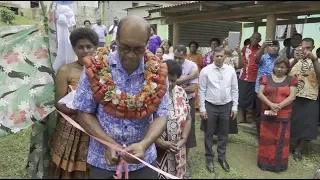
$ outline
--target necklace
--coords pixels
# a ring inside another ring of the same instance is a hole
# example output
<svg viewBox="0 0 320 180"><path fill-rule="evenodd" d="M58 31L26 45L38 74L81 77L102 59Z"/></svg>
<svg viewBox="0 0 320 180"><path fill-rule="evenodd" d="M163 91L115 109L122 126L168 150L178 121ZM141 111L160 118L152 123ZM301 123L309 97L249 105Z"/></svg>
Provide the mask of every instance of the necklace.
<svg viewBox="0 0 320 180"><path fill-rule="evenodd" d="M144 77L144 81L142 89L135 95L122 92L116 85L112 78L111 70L108 59L106 55L111 51L105 49L98 49L97 55L95 57L91 56L85 58L84 63L86 68L86 72L89 78L91 88L94 94L94 99L104 106L104 111L113 116L124 119L143 119L151 115L156 109L161 102L161 98L166 94L166 80L168 72L166 64L160 62L159 58L151 53L150 51L146 51L144 55L145 70Z"/></svg>

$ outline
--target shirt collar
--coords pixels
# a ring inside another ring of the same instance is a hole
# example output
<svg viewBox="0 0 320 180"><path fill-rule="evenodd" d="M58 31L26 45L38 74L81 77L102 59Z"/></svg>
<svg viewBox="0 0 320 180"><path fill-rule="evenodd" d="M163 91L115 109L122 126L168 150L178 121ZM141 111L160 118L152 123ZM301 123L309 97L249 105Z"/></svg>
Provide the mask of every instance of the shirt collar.
<svg viewBox="0 0 320 180"><path fill-rule="evenodd" d="M120 57L118 51L114 52L111 52L109 56L108 57L110 63L112 67L114 67L124 72L125 72L125 71L122 66L120 62ZM134 74L140 74L144 73L145 68L144 63L144 57L141 58L143 59L139 62L141 62L137 70L132 73Z"/></svg>
<svg viewBox="0 0 320 180"><path fill-rule="evenodd" d="M214 69L225 69L226 67L226 65L224 63L221 68L220 68L214 64L214 61L212 64Z"/></svg>
<svg viewBox="0 0 320 180"><path fill-rule="evenodd" d="M268 52L267 54L266 52L265 57L265 58L270 59L272 59L273 61L273 59ZM279 53L277 57L275 60L276 60L280 57Z"/></svg>

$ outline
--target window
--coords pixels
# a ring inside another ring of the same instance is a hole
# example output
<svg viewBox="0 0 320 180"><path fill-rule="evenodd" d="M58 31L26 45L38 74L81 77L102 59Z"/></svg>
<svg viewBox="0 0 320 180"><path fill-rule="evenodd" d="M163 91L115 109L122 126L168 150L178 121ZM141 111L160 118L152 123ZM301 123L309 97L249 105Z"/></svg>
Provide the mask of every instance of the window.
<svg viewBox="0 0 320 180"><path fill-rule="evenodd" d="M284 39L292 37L293 34L297 33L302 34L303 32L303 24L291 24L289 25L278 25L276 29L276 39L280 40L284 40Z"/></svg>

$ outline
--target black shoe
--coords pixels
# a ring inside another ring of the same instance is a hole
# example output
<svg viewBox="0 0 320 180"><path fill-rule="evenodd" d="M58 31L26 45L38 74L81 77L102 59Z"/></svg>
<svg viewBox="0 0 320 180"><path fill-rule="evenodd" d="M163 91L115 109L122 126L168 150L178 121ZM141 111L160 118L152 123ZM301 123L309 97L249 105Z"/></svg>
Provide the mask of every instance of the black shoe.
<svg viewBox="0 0 320 180"><path fill-rule="evenodd" d="M213 161L211 161L207 160L206 165L207 170L211 173L214 173L214 168Z"/></svg>
<svg viewBox="0 0 320 180"><path fill-rule="evenodd" d="M295 161L301 161L302 160L302 156L301 152L297 150L293 150L293 157Z"/></svg>
<svg viewBox="0 0 320 180"><path fill-rule="evenodd" d="M219 164L220 164L222 168L225 172L229 172L230 168L226 160L222 161L224 160L219 160Z"/></svg>

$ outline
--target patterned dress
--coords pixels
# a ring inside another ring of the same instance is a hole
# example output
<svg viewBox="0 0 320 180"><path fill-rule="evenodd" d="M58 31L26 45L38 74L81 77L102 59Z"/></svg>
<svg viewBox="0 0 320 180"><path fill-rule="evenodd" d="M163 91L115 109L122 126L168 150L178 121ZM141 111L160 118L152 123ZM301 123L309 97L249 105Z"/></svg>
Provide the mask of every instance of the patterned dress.
<svg viewBox="0 0 320 180"><path fill-rule="evenodd" d="M63 118L59 116L59 120L54 134L50 150L51 150L51 154L52 160L49 165L49 169L48 176L51 179L88 179L89 175L89 166L86 162L87 158L89 142L89 136L73 126ZM70 83L73 89L76 89L78 84L78 79L73 79ZM71 118L76 120L76 115L70 115Z"/></svg>
<svg viewBox="0 0 320 180"><path fill-rule="evenodd" d="M290 128L291 122L290 122L292 110L292 106L291 104L283 108L278 112L276 116L268 116L263 113L267 110L270 110L270 107L262 102L261 116L260 133L260 137L258 151L258 164L259 168L270 171L278 172L287 170L288 164L289 153L290 137ZM272 78L272 74L267 76L263 76L260 80L260 85L265 85L264 92L263 92L267 99L274 103L280 103L290 95L290 86L296 87L298 83L297 79L290 76L287 76L283 82L279 83L274 82Z"/></svg>
<svg viewBox="0 0 320 180"><path fill-rule="evenodd" d="M162 134L161 139L165 141L177 142L177 141L181 140L183 130L186 119L190 111L190 107L188 105L188 100L187 95L182 87L176 86L173 90L173 97L169 99L169 112L170 112L167 123L167 130ZM176 176L180 178L184 178L186 170L186 150L185 145L179 153L175 154L167 152L161 148L157 147L157 161L158 167L164 171ZM159 179L167 179L167 177L159 174Z"/></svg>

